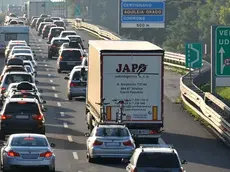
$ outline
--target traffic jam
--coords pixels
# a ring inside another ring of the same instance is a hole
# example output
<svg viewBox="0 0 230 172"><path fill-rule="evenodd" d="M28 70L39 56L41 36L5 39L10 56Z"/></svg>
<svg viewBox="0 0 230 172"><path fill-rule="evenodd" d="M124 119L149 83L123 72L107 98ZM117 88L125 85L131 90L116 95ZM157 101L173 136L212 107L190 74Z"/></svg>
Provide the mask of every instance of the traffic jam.
<svg viewBox="0 0 230 172"><path fill-rule="evenodd" d="M84 41L75 29L70 29L61 17L53 17L42 13L41 15L30 19L30 30L37 30L37 35L47 43L48 52L47 60L56 60L56 69L57 74L66 73L68 74L62 79L67 81L67 85L66 96L69 102L80 97L86 98L86 122L89 132L84 135L86 139L85 142L87 163L96 163L101 159L119 159L127 165L124 171L131 172L144 171L185 172L183 165L188 162L185 160L181 160L175 148L171 145L155 143L151 144L138 143L135 137L158 134L158 129L161 125L153 131L148 129L148 133L134 132L138 130L133 125L125 124L124 119L131 119L131 116L125 118L124 110L130 100L113 99L109 100L109 91L103 91L104 98L100 96L96 97L97 89L101 90L98 85L101 75L99 71L99 67L102 63L100 60L103 55L103 63L107 65L114 62L110 56L116 56L112 53L121 53L113 47L124 47L122 41L106 43L106 41L91 41L84 43ZM46 113L48 110L46 107L46 101L43 97L43 90L39 88L39 81L36 76L39 75L38 64L41 59L31 47L29 41L21 39L19 40L10 40L5 49L5 64L0 77L0 86L1 92L0 96L1 112L1 123L0 140L2 140L1 157L1 167L4 172L16 169L30 167L38 168L41 167L51 172L55 172L55 162L58 157L55 157L55 150L56 144L49 141L46 135ZM103 73L103 79L109 79L100 84L106 90L105 82L112 82L113 78L108 76L111 72ZM157 107L152 107L154 115L150 112L152 118L161 118L157 115ZM108 100L114 104L118 110L114 113L109 103ZM146 66L141 66L141 70L137 70L137 66L131 66L140 74ZM127 41L127 51L130 46L135 47L134 43ZM98 108L100 112L100 115L93 114ZM123 66L123 72L131 69ZM104 67L103 72L109 71L108 67ZM89 49L83 45L89 44ZM144 87L145 84L136 84ZM132 93L139 94L140 92L136 91ZM143 43L136 42L138 46ZM88 63L89 57L93 59ZM125 94L129 92L123 90ZM123 53L123 56L129 56ZM142 101L150 101L146 99ZM112 114L116 114L114 118Z"/></svg>

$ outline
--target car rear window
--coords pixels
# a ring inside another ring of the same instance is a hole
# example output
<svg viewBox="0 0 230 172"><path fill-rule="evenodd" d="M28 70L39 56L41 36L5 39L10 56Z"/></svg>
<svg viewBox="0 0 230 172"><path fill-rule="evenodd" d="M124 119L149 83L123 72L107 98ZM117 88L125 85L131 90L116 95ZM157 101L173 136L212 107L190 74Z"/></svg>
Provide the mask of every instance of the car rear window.
<svg viewBox="0 0 230 172"><path fill-rule="evenodd" d="M74 42L82 43L82 41L80 37L69 37L70 40Z"/></svg>
<svg viewBox="0 0 230 172"><path fill-rule="evenodd" d="M18 43L12 43L14 44L10 44L9 48L13 48L15 46L26 46L25 43L20 43L22 44Z"/></svg>
<svg viewBox="0 0 230 172"><path fill-rule="evenodd" d="M69 35L76 35L76 33L72 32L65 32L67 33L63 33L62 36L63 37L65 37Z"/></svg>
<svg viewBox="0 0 230 172"><path fill-rule="evenodd" d="M64 43L68 43L70 41L68 40L54 40L53 43L53 45L58 46L60 46Z"/></svg>
<svg viewBox="0 0 230 172"><path fill-rule="evenodd" d="M122 128L116 128L110 127L112 128L101 127L103 128L98 128L96 132L96 136L105 137L125 137L129 136L129 134L127 130L128 129Z"/></svg>
<svg viewBox="0 0 230 172"><path fill-rule="evenodd" d="M48 146L48 144L45 138L35 137L14 137L11 142L11 146L17 146L24 147L22 146L29 147L27 146L32 147L44 147Z"/></svg>
<svg viewBox="0 0 230 172"><path fill-rule="evenodd" d="M8 75L7 75L5 79L5 83L9 85L9 84L14 83L18 83L23 81L27 81L31 83L33 83L33 80L31 75L27 74L10 74Z"/></svg>
<svg viewBox="0 0 230 172"><path fill-rule="evenodd" d="M164 168L164 169L169 168L180 168L180 164L176 154L174 153L156 153L158 152L151 153L147 153L145 152L140 154L137 163L137 167L141 167Z"/></svg>
<svg viewBox="0 0 230 172"><path fill-rule="evenodd" d="M33 61L31 60L33 60L31 56L19 55L14 57L21 58L23 60Z"/></svg>
<svg viewBox="0 0 230 172"><path fill-rule="evenodd" d="M77 71L75 72L74 73L72 79L72 80L76 81L80 80L81 77L80 72L81 71ZM86 71L84 78L82 78L83 81L87 81L87 73Z"/></svg>
<svg viewBox="0 0 230 172"><path fill-rule="evenodd" d="M19 53L31 53L31 50L25 49L21 49L19 50L13 50L12 54Z"/></svg>
<svg viewBox="0 0 230 172"><path fill-rule="evenodd" d="M74 50L66 50L61 52L63 53L61 54L63 62L64 61L81 61L81 59L82 55L80 51Z"/></svg>
<svg viewBox="0 0 230 172"><path fill-rule="evenodd" d="M65 26L64 22L59 22L61 21L57 22L53 22L58 26L61 26L59 27Z"/></svg>
<svg viewBox="0 0 230 172"><path fill-rule="evenodd" d="M12 71L10 72L15 71L20 71L24 72L26 70L24 68L18 67L14 67L6 69L5 73L6 72L9 72Z"/></svg>
<svg viewBox="0 0 230 172"><path fill-rule="evenodd" d="M26 112L31 114L31 115L35 114L39 114L40 113L39 108L37 104L33 102L9 102L6 106L4 113L7 114L15 114L22 113L22 112L26 113Z"/></svg>
<svg viewBox="0 0 230 172"><path fill-rule="evenodd" d="M53 29L51 30L52 34L59 34L65 29L57 28L55 29Z"/></svg>

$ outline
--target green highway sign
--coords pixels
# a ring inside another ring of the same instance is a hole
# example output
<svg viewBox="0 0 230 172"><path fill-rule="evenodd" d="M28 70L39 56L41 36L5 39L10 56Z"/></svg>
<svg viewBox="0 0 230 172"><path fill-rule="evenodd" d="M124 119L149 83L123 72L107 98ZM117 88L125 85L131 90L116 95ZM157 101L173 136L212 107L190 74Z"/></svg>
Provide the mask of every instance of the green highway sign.
<svg viewBox="0 0 230 172"><path fill-rule="evenodd" d="M202 66L202 44L198 43L187 43L186 46L186 68L201 68Z"/></svg>
<svg viewBox="0 0 230 172"><path fill-rule="evenodd" d="M78 6L76 6L75 12L75 16L80 16L81 14L81 8L78 4Z"/></svg>
<svg viewBox="0 0 230 172"><path fill-rule="evenodd" d="M215 74L218 76L230 76L230 26L218 26L215 31Z"/></svg>

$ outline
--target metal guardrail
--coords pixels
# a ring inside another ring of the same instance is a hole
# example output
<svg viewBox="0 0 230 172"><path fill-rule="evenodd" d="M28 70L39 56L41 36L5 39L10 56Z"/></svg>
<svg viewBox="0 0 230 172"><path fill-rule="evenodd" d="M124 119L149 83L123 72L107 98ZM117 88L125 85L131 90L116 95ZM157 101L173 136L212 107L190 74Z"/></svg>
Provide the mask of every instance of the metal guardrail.
<svg viewBox="0 0 230 172"><path fill-rule="evenodd" d="M209 82L210 76L210 65L207 61L203 61L203 67L199 70L194 70L181 77L180 82L181 97L184 103L194 110L197 114L209 124L211 130L223 141L230 146L230 107L228 106L216 97L210 93L205 93L197 87ZM72 19L67 21L70 23L77 29L83 29L94 34L103 39L108 40L121 40L121 37L108 31L100 29L99 27L82 21L82 19ZM185 69L185 55L171 52L165 52L165 56L164 63L166 65L175 67Z"/></svg>

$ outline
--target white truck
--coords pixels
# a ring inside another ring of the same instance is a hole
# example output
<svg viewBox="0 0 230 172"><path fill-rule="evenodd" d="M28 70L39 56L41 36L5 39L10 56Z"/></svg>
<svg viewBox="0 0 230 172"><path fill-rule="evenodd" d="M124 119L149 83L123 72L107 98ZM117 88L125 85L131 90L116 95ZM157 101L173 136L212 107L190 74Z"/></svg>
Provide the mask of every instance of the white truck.
<svg viewBox="0 0 230 172"><path fill-rule="evenodd" d="M104 122L109 123L114 123L116 118L119 107L113 100L115 99L128 101L124 104L124 113L125 115L121 124L125 124L136 139L140 139L152 138L157 141L161 134L163 126L163 77L163 68L164 50L157 46L149 42L143 41L118 41L90 40L89 45L88 81L86 99L86 122L89 130L92 131L94 126L101 123L101 117L103 108L99 104L103 98L107 104L105 110L106 118Z"/></svg>
<svg viewBox="0 0 230 172"><path fill-rule="evenodd" d="M29 20L30 20L32 16L41 16L39 15L44 14L51 15L52 11L52 1L50 0L31 0L26 2L27 16Z"/></svg>

